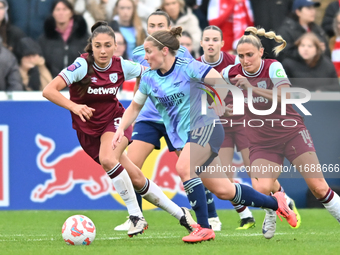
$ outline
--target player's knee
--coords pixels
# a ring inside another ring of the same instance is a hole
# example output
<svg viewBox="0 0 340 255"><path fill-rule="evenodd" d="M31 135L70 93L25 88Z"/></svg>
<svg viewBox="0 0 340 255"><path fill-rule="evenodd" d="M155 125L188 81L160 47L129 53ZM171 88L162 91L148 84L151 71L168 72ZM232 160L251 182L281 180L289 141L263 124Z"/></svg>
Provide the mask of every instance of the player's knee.
<svg viewBox="0 0 340 255"><path fill-rule="evenodd" d="M312 186L314 187L310 187L311 191L317 199L325 197L329 189L329 187L326 182L316 182L318 183L314 183L316 184Z"/></svg>
<svg viewBox="0 0 340 255"><path fill-rule="evenodd" d="M189 166L178 161L176 164L176 170L182 181L186 181L186 180L190 179L190 166Z"/></svg>
<svg viewBox="0 0 340 255"><path fill-rule="evenodd" d="M253 183L252 185L255 190L263 194L269 195L272 191L272 188L268 186L258 183Z"/></svg>
<svg viewBox="0 0 340 255"><path fill-rule="evenodd" d="M100 158L100 162L103 168L106 172L111 170L112 169L119 163L117 159L115 159L107 157L102 157L104 158Z"/></svg>
<svg viewBox="0 0 340 255"><path fill-rule="evenodd" d="M216 195L216 197L222 200L229 200L233 199L233 195L231 190L229 190L225 187L215 187L211 190L210 190L212 193Z"/></svg>

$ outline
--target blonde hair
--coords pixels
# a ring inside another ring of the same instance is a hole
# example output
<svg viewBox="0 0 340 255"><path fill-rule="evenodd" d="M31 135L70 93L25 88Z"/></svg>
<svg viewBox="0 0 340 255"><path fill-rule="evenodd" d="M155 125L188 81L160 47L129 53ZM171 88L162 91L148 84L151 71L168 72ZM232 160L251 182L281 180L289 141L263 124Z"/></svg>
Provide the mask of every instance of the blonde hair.
<svg viewBox="0 0 340 255"><path fill-rule="evenodd" d="M272 31L266 32L265 29L261 28L251 27L247 27L245 30L245 35L242 36L237 45L237 46L244 43L249 43L253 45L259 49L263 47L260 38L256 35L267 37L265 38L273 39L278 43L282 43L273 49L275 56L276 56L285 48L287 44L285 40L279 35L276 35L276 33Z"/></svg>
<svg viewBox="0 0 340 255"><path fill-rule="evenodd" d="M184 0L175 0L179 3L180 7L180 12L184 13L183 12L185 11L185 7L186 5ZM165 11L165 0L162 0L160 8L162 11Z"/></svg>
<svg viewBox="0 0 340 255"><path fill-rule="evenodd" d="M133 7L133 11L131 19L131 21L130 21L133 27L135 28L136 32L136 45L138 46L143 44L146 36L144 29L143 29L141 20L138 15L137 11L137 7L134 1L132 0L128 0L132 3ZM117 15L118 15L118 5L121 0L117 0L117 1L113 10L113 17Z"/></svg>

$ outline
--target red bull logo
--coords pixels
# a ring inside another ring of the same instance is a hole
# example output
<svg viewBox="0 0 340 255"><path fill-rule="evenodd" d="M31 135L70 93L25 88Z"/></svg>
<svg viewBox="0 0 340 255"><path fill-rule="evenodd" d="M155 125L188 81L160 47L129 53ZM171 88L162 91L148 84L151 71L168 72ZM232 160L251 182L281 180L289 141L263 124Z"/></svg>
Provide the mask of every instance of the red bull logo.
<svg viewBox="0 0 340 255"><path fill-rule="evenodd" d="M38 168L43 172L51 174L51 178L45 181L45 183L37 185L31 192L31 200L35 202L43 202L54 197L58 194L67 194L73 189L76 184L80 184L82 192L91 199L96 199L109 194L112 192L112 184L110 179L100 165L98 164L84 152L80 146L75 148L73 151L61 155L52 161L48 161L49 156L55 151L55 144L53 140L37 133L35 140L36 144L41 150L38 155L36 160Z"/></svg>
<svg viewBox="0 0 340 255"><path fill-rule="evenodd" d="M8 153L9 149L8 142L8 126L6 125L0 125L0 206L9 206L9 187L8 172L9 174L8 167L9 156Z"/></svg>

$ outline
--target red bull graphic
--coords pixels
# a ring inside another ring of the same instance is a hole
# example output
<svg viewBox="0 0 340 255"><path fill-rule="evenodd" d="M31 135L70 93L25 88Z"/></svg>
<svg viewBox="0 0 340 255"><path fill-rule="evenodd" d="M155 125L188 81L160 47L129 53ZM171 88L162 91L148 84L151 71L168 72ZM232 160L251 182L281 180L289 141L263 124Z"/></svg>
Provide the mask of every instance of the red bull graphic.
<svg viewBox="0 0 340 255"><path fill-rule="evenodd" d="M8 168L9 170L8 161L9 156L8 153L9 150L8 145L8 126L6 125L0 125L0 206L5 206L3 207L9 206L9 191Z"/></svg>
<svg viewBox="0 0 340 255"><path fill-rule="evenodd" d="M38 168L43 172L51 174L51 178L47 180L44 184L37 185L31 192L31 200L35 202L43 202L54 197L56 194L67 194L73 189L76 184L81 184L81 189L84 194L93 200L109 194L112 192L112 185L110 179L100 165L98 164L84 152L80 146L75 148L73 151L61 155L53 161L48 162L48 157L52 154L55 149L55 144L52 139L45 137L40 134L37 134L35 140L36 144L41 150L38 155L36 160Z"/></svg>

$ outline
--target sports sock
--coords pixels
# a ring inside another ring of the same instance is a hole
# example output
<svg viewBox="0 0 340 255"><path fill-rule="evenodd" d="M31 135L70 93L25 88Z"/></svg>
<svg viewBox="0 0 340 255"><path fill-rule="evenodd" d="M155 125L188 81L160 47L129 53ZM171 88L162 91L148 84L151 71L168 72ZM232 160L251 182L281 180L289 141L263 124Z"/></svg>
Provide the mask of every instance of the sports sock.
<svg viewBox="0 0 340 255"><path fill-rule="evenodd" d="M126 170L122 167L120 163L118 163L114 168L107 172L107 173L110 177L115 188L117 192L123 200L125 202L129 215L135 215L133 216L143 217L143 215L138 205L133 186L128 174Z"/></svg>
<svg viewBox="0 0 340 255"><path fill-rule="evenodd" d="M216 210L213 196L211 192L206 188L205 189L206 198L208 210L208 218L211 218L218 217Z"/></svg>
<svg viewBox="0 0 340 255"><path fill-rule="evenodd" d="M320 199L318 199L324 206L333 217L340 223L340 199L337 193L335 193L330 187L329 189L324 197Z"/></svg>
<svg viewBox="0 0 340 255"><path fill-rule="evenodd" d="M240 218L242 219L246 218L253 217L251 212L249 208L246 206L239 204L234 204L232 203L234 208L239 215Z"/></svg>
<svg viewBox="0 0 340 255"><path fill-rule="evenodd" d="M197 223L203 228L209 228L210 226L208 222L208 210L207 206L205 193L204 186L200 178L194 178L187 181L183 182L184 188L186 192L190 204L192 208L195 212L197 220Z"/></svg>
<svg viewBox="0 0 340 255"><path fill-rule="evenodd" d="M277 201L273 197L265 195L261 193L246 185L241 184L237 183L234 183L236 190L235 196L231 201L237 204L240 204L248 206L256 207L260 207L272 209L276 211L278 209L278 205Z"/></svg>
<svg viewBox="0 0 340 255"><path fill-rule="evenodd" d="M152 181L146 178L146 182L144 186L141 190L137 190L136 192L138 193L145 199L149 202L158 207L164 210L179 220L184 214L182 209L176 204L168 198L156 184Z"/></svg>

